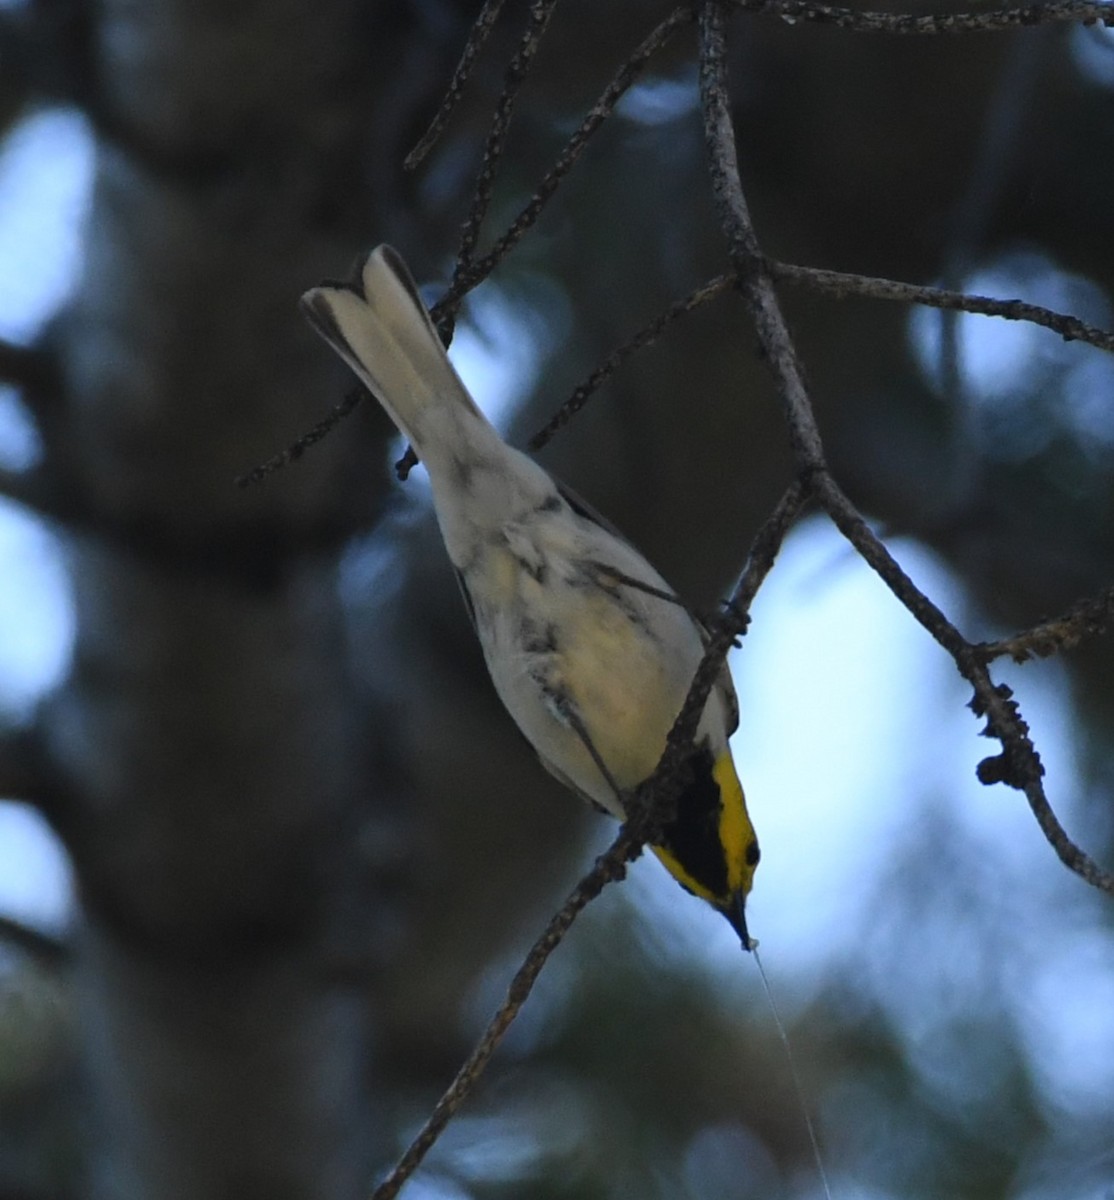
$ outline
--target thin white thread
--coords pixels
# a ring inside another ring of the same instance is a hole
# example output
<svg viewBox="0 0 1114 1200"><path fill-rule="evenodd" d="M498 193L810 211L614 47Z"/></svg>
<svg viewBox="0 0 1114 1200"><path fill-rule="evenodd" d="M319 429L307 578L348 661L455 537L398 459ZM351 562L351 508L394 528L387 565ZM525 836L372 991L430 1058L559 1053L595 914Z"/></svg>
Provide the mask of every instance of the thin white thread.
<svg viewBox="0 0 1114 1200"><path fill-rule="evenodd" d="M793 1084L804 1120L819 1176L822 1184L826 1200L833 1200L832 1195L814 1127L806 1102L803 1088L789 1040L774 999L766 973L757 950L757 942L752 939L749 948L757 965L766 995L779 1037L783 1045Z"/></svg>

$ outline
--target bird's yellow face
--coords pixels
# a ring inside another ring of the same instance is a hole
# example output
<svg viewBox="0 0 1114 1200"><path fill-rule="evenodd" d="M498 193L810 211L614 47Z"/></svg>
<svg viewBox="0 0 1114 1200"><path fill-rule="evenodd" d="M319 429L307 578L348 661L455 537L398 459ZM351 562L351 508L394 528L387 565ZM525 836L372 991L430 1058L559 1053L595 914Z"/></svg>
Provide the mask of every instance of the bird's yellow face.
<svg viewBox="0 0 1114 1200"><path fill-rule="evenodd" d="M729 751L725 749L717 758L706 746L698 749L692 761L692 780L678 798L676 818L662 831L661 841L651 849L682 886L724 914L747 945L748 939L743 916L746 897L750 892L759 858L758 842L746 808L744 795Z"/></svg>

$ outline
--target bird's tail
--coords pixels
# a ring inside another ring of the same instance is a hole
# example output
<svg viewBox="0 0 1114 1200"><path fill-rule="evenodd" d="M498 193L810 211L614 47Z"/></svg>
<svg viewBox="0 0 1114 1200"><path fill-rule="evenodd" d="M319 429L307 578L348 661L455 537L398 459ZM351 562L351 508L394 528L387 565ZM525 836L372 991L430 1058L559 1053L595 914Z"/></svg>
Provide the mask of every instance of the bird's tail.
<svg viewBox="0 0 1114 1200"><path fill-rule="evenodd" d="M343 283L325 283L304 293L300 302L309 321L370 389L423 461L446 435L444 416L449 416L457 440L499 440L452 367L410 273L398 252L383 244L369 254L355 280Z"/></svg>

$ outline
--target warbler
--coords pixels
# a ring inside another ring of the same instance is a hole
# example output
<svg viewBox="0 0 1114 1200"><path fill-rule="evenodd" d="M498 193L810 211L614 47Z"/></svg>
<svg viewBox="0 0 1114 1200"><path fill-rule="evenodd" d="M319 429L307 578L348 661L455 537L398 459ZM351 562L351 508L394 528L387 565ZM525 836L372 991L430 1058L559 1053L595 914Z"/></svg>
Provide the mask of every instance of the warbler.
<svg viewBox="0 0 1114 1200"><path fill-rule="evenodd" d="M630 543L532 459L505 443L478 407L451 365L410 273L398 253L384 244L371 252L352 281L323 283L302 296L302 308L314 327L374 395L428 470L437 521L497 693L546 768L573 791L622 821L634 789L653 773L703 655L706 632L661 576ZM760 853L727 740L739 722L735 693L725 667L707 700L696 734L685 788L652 850L681 885L723 913L749 949L744 908Z"/></svg>

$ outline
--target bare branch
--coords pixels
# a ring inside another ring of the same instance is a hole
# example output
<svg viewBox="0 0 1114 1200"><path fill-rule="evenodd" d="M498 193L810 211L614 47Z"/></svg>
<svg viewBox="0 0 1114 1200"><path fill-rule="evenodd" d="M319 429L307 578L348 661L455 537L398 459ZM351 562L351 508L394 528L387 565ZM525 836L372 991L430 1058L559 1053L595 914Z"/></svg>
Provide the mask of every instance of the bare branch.
<svg viewBox="0 0 1114 1200"><path fill-rule="evenodd" d="M464 296L491 273L507 253L535 223L551 197L578 160L591 137L611 114L619 100L640 75L650 58L668 42L677 31L696 18L691 6L680 6L655 27L620 68L569 141L529 202L485 256L473 262L470 256L478 238L478 229L490 201L490 191L506 131L497 111L489 137L472 210L450 284L445 293L431 309L431 316L448 344L459 306ZM412 447L408 446L396 465L397 478L404 481L418 460ZM517 90L512 94L505 89L503 99L512 107ZM568 416L545 435L545 441L567 420ZM464 241L469 239L470 245L466 253ZM509 106L505 122L511 118ZM507 71L510 80L514 66Z"/></svg>
<svg viewBox="0 0 1114 1200"><path fill-rule="evenodd" d="M590 140L642 72L651 58L681 29L695 21L695 13L690 5L681 5L660 22L625 61L585 117L539 185L532 198L484 256L474 262L459 256L450 285L429 311L444 335L451 328L463 297L487 277L535 223L562 182L576 164ZM248 486L287 465L337 425L354 407L351 395L332 414L282 452L236 479L237 486ZM651 343L678 312L629 350L621 349L614 364L592 381L583 394L570 397L568 411L538 436L536 448L549 440L583 404L591 392L634 350ZM467 77L458 81L455 75L433 125L406 161L406 167L415 166L435 142L458 97L453 95L455 83L462 87ZM496 113L483 162L493 161L486 187L490 188L510 117L509 108L502 125ZM481 170L469 225L475 222L475 236L490 201L490 189L483 198L484 174ZM399 479L404 481L419 459L409 445L395 466ZM497 19L498 8L490 15L485 7L471 33L474 37L480 21ZM503 97L512 107L522 80L517 77L516 91ZM692 308L712 297L702 295L687 306ZM463 56L457 72L466 65ZM533 23L527 37L534 33Z"/></svg>
<svg viewBox="0 0 1114 1200"><path fill-rule="evenodd" d="M495 111L451 283L430 313L448 342L462 298L487 277L534 224L591 139L652 57L682 28L696 20L696 8L690 4L681 5L656 26L618 70L543 179L534 195L489 251L478 260L471 259L491 197L515 102L528 73L557 0L534 0L529 26L507 71L503 92ZM969 14L914 15L859 11L798 0L725 0L739 11L777 15L787 22L813 22L866 32L932 34L1069 22L1114 24L1108 0L1069 0ZM1057 331L1068 340L1081 340L1108 350L1114 349L1114 336L1075 318L1017 300L1005 301L885 280L770 262L767 267L772 276L844 295L858 294L1014 319L1025 319ZM461 58L429 128L405 160L407 170L417 167L436 143L461 96L478 55L500 15L505 0L487 0L472 27ZM236 478L236 486L249 486L296 460L351 412L359 399L351 394L325 419L272 458ZM544 445L630 353L656 339L660 329L638 344L618 352L576 390L558 415L531 440L533 449ZM403 481L418 459L409 446L395 467ZM3 350L0 346L0 377L3 373Z"/></svg>
<svg viewBox="0 0 1114 1200"><path fill-rule="evenodd" d="M779 16L786 23L818 23L858 32L906 35L931 35L994 31L1013 28L1062 23L1114 24L1114 14L1107 0L1051 0L1051 2L976 12L917 15L858 10L800 0L725 0L736 11Z"/></svg>
<svg viewBox="0 0 1114 1200"><path fill-rule="evenodd" d="M495 1051L526 1001L543 966L582 910L608 883L624 877L627 863L641 852L641 844L632 830L624 825L612 844L575 888L538 938L511 980L506 997L470 1054L408 1148L388 1175L372 1194L372 1200L391 1200L415 1171L461 1105L473 1090Z"/></svg>
<svg viewBox="0 0 1114 1200"><path fill-rule="evenodd" d="M675 34L695 20L695 13L690 5L681 5L660 22L625 61L587 114L541 182L530 201L496 242L489 252L460 274L432 310L435 321L445 311L454 309L465 294L490 274L506 254L535 223L551 197L579 159L591 138L613 112L620 99L639 77L652 57L667 44Z"/></svg>
<svg viewBox="0 0 1114 1200"><path fill-rule="evenodd" d="M794 456L805 482L811 474L826 471L822 445L797 358L755 234L741 185L727 87L722 7L716 3L705 3L700 10L700 92L713 195L733 266L739 277L740 289L754 319L762 347L771 360L789 427Z"/></svg>
<svg viewBox="0 0 1114 1200"><path fill-rule="evenodd" d="M786 535L807 497L806 487L796 481L786 491L755 537L749 551L745 567L720 619L713 630L683 706L667 738L666 750L653 775L641 787L634 803L643 805L643 840L649 839L675 815L667 809L674 797L662 795L663 787L676 782L680 771L690 755L695 734L708 697L730 649L738 636L744 633L749 623L749 610L759 588L772 567Z"/></svg>
<svg viewBox="0 0 1114 1200"><path fill-rule="evenodd" d="M1006 300L881 278L788 264L767 259L764 266L773 279L799 284L841 298L854 296L915 304L1033 323L1058 333L1067 341L1077 340L1107 351L1114 351L1114 334L1089 324L1074 316L1015 299ZM539 450L582 409L595 391L634 353L655 343L668 327L681 316L727 293L737 282L736 275L718 275L675 302L615 350L577 387L541 430L530 439L529 449Z"/></svg>
<svg viewBox="0 0 1114 1200"><path fill-rule="evenodd" d="M988 663L997 658L1008 656L1020 664L1035 656L1043 658L1077 646L1085 639L1105 633L1114 617L1114 586L1095 597L1079 601L1057 618L1046 621L1010 637L993 642L977 644L972 648L981 661Z"/></svg>
<svg viewBox="0 0 1114 1200"><path fill-rule="evenodd" d="M653 774L640 786L632 800L632 813L612 844L570 894L531 949L513 977L504 1000L478 1042L398 1163L372 1194L372 1200L391 1200L415 1171L466 1098L471 1093L504 1036L525 1003L547 959L558 946L581 911L609 883L624 878L627 864L639 856L643 847L669 819L668 807L674 802L704 705L735 637L745 629L750 606L804 500L804 489L798 484L791 485L753 541L745 569L727 607L726 613L711 637L684 704L669 733L664 752Z"/></svg>
<svg viewBox="0 0 1114 1200"><path fill-rule="evenodd" d="M451 78L443 98L428 128L404 160L404 170L414 170L421 164L438 141L462 95L473 69L475 61L487 40L501 13L505 0L486 0L471 28L460 60Z"/></svg>
<svg viewBox="0 0 1114 1200"><path fill-rule="evenodd" d="M490 206L496 179L517 97L528 75L538 48L558 0L533 0L527 28L505 74L503 90L497 102L488 134L469 212L461 231L461 238L450 284L445 294L430 311L446 347L451 343L457 314L463 296L484 277L486 273L473 274L473 254L478 243L480 229ZM409 444L395 466L397 478L404 481L419 459Z"/></svg>
<svg viewBox="0 0 1114 1200"><path fill-rule="evenodd" d="M977 773L980 782L988 785L1000 782L1023 791L1042 832L1063 863L1087 883L1114 896L1114 875L1102 870L1095 861L1073 842L1059 821L1044 792L1042 781L1044 767L1030 739L1028 727L1007 685L993 685L986 666L979 661L976 648L969 648L956 662L962 674L972 682L976 693L969 705L977 715L987 717L986 735L1001 740L1003 749L1000 755L985 759L978 764Z"/></svg>
<svg viewBox="0 0 1114 1200"><path fill-rule="evenodd" d="M669 325L683 315L721 295L736 283L734 275L721 275L695 289L682 299L675 302L614 351L579 385L540 431L531 438L528 448L536 451L542 447L582 409L592 394L634 353L655 343Z"/></svg>
<svg viewBox="0 0 1114 1200"><path fill-rule="evenodd" d="M341 402L336 405L328 415L284 449L264 462L235 478L235 485L242 488L259 483L266 477L298 460L306 451L323 438L353 411L369 393L361 386L349 391Z"/></svg>
<svg viewBox="0 0 1114 1200"><path fill-rule="evenodd" d="M552 14L558 0L533 0L527 26L516 52L506 70L503 90L496 104L488 134L468 216L462 228L457 258L449 291L455 290L471 265L479 234L493 195L494 185L518 95L529 73ZM451 339L456 314L459 304L458 300L442 306L437 319L446 346Z"/></svg>
<svg viewBox="0 0 1114 1200"><path fill-rule="evenodd" d="M1114 353L1114 333L1095 327L1074 316L1016 299L1005 300L928 286L910 284L892 280L787 264L768 260L765 266L772 278L800 284L840 297L856 296L918 304L945 310L954 310L1012 320L1023 320L1052 330L1068 341L1078 340Z"/></svg>
<svg viewBox="0 0 1114 1200"><path fill-rule="evenodd" d="M794 347L754 230L740 181L727 89L723 7L734 0L706 0L700 11L700 79L702 108L714 196L733 265L740 275L740 289L750 309L765 356L773 371L789 427L790 439L800 478L843 534L903 604L953 658L959 671L974 687L973 711L987 719L987 734L1002 742L1002 755L980 762L977 775L983 783L1003 782L1024 792L1045 836L1063 862L1087 882L1114 895L1114 875L1102 871L1066 834L1045 797L1042 781L1043 768L1010 689L994 685L983 660L936 605L916 587L843 492L826 467L820 436Z"/></svg>

